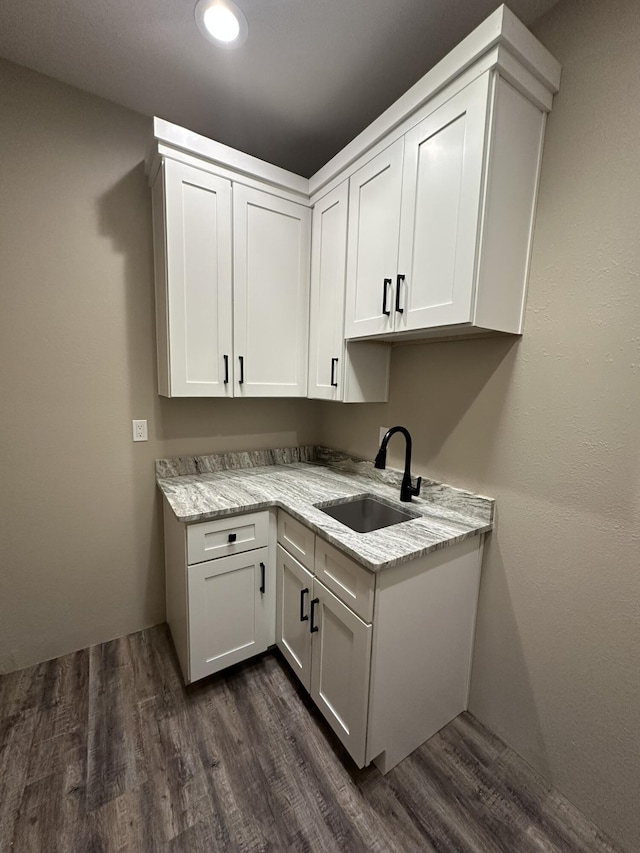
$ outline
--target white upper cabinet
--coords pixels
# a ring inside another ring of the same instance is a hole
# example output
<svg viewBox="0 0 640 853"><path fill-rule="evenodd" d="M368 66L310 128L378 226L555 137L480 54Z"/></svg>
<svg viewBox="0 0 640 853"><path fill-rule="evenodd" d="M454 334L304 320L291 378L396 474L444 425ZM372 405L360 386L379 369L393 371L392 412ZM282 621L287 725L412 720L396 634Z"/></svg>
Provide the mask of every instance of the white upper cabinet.
<svg viewBox="0 0 640 853"><path fill-rule="evenodd" d="M347 293L345 334L347 338L365 337L392 331L394 327L393 299L395 278L397 273L402 182L403 140L399 139L350 177L347 271Z"/></svg>
<svg viewBox="0 0 640 853"><path fill-rule="evenodd" d="M306 396L307 373L310 243L311 212L309 208L242 185L234 185L234 308L235 396Z"/></svg>
<svg viewBox="0 0 640 853"><path fill-rule="evenodd" d="M349 179L349 196L345 336L352 344L366 339L391 342L405 338L457 337L489 332L520 334L522 330L545 122L560 81L560 65L506 7L502 6L310 179L311 202L316 206L341 183Z"/></svg>
<svg viewBox="0 0 640 853"><path fill-rule="evenodd" d="M184 164L168 160L164 165L164 171L154 186L154 216L156 265L162 268L166 262L166 274L158 277L157 308L159 353L158 368L160 393L169 396L230 396L233 387L228 378L229 362L232 354L231 233L231 182Z"/></svg>
<svg viewBox="0 0 640 853"><path fill-rule="evenodd" d="M400 331L473 322L472 306L476 241L482 183L483 147L487 113L488 75L484 76L424 119L405 136L401 224L394 307L395 328Z"/></svg>
<svg viewBox="0 0 640 853"><path fill-rule="evenodd" d="M386 339L484 331L520 332L526 291L526 279L545 114L496 74L488 71L435 109L351 177L346 336L351 339L380 337ZM401 192L397 187L401 170Z"/></svg>
<svg viewBox="0 0 640 853"><path fill-rule="evenodd" d="M189 155L172 152L175 156L163 156L152 183L153 203L159 393L170 397L305 397L307 386L308 331L311 213L306 195L302 204L295 200L300 194L221 169L218 175ZM279 178L282 171L274 168L264 178Z"/></svg>
<svg viewBox="0 0 640 853"><path fill-rule="evenodd" d="M305 178L155 118L154 141L146 164L153 190L159 392L167 396L302 396L347 402L375 402L388 400L389 347L382 345L403 339L460 337L489 332L522 333L545 123L560 82L560 65L503 4L311 178Z"/></svg>
<svg viewBox="0 0 640 853"><path fill-rule="evenodd" d="M365 342L351 344L345 343L344 326L344 313L348 212L348 180L320 199L312 211L311 294L309 340L309 373L308 396L312 398L348 402L379 402L388 400L388 387L390 352L387 346Z"/></svg>
<svg viewBox="0 0 640 853"><path fill-rule="evenodd" d="M341 399L342 383L340 379L344 341L344 297L346 262L347 217L348 199L348 180L324 197L314 208L312 216L312 238L309 349L309 395L319 399Z"/></svg>

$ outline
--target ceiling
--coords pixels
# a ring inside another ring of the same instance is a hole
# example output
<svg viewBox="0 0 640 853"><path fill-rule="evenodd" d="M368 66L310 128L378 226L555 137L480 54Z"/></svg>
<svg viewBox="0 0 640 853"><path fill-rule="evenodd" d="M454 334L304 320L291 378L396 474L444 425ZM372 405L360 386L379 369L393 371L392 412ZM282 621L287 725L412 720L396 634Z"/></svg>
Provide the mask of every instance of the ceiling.
<svg viewBox="0 0 640 853"><path fill-rule="evenodd" d="M245 45L233 51L215 47L202 36L194 23L194 0L0 0L0 56L147 115L156 115L303 175L310 176L384 110L499 5L496 0L235 0L248 19L249 33ZM526 25L531 25L558 0L509 0L510 7Z"/></svg>

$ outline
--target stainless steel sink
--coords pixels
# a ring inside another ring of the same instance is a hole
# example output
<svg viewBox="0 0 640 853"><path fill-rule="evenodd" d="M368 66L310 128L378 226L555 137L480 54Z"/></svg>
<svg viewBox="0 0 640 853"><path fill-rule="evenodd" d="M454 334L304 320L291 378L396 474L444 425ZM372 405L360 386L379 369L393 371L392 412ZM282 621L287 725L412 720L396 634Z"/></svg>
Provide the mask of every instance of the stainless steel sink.
<svg viewBox="0 0 640 853"><path fill-rule="evenodd" d="M364 495L347 498L342 500L314 505L319 509L353 530L360 533L366 533L414 519L419 517L419 513L404 510L377 497Z"/></svg>

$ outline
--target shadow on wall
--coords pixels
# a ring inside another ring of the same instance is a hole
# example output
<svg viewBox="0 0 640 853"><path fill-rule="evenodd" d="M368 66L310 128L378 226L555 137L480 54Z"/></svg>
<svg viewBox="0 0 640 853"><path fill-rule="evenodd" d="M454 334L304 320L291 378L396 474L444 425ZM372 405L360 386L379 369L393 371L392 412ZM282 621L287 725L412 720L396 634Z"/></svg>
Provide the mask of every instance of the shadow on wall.
<svg viewBox="0 0 640 853"><path fill-rule="evenodd" d="M153 624L164 611L164 576L162 538L162 508L155 484L154 460L158 454L157 438L154 433L154 425L158 420L158 404L156 370L153 277L153 245L150 195L142 161L127 173L100 198L98 204L99 231L111 240L115 251L122 255L123 273L114 283L122 289L122 340L113 341L118 351L126 352L126 358L122 360L122 372L118 379L122 385L112 393L122 395L123 388L128 388L129 419L147 418L149 422L149 442L133 444L129 431L131 420L123 425L123 441L128 449L125 476L130 477L129 488L134 510L132 524L135 531L136 565L139 571L144 571L144 587L139 593L144 596L147 624Z"/></svg>
<svg viewBox="0 0 640 853"><path fill-rule="evenodd" d="M522 632L518 623L498 536L493 533L486 535L485 541L470 688L469 708L482 722L491 717L486 713L487 697L503 697L501 713L492 717L493 730L504 739L515 727L526 732L526 752L530 759L535 755L535 767L544 774L550 773L550 765L540 720L536 705L535 692L528 669L527 657L522 644ZM509 638L510 655L500 654L506 638ZM502 668L495 666L498 659L504 663ZM495 614L499 609L500 619L496 620Z"/></svg>
<svg viewBox="0 0 640 853"><path fill-rule="evenodd" d="M397 347L393 355L389 412L401 414L412 420L422 448L419 459L432 460L455 435L457 428L465 418L472 415L477 426L473 440L461 447L460 471L478 470L478 447L484 460L490 455L497 433L496 427L506 406L520 339L511 335L484 339L456 341Z"/></svg>
<svg viewBox="0 0 640 853"><path fill-rule="evenodd" d="M293 446L305 442L304 425L300 435L298 429L304 413L300 407L314 406L310 401L295 399L232 399L180 398L172 399L159 397L158 438L163 440L168 455L178 455L184 452L189 440L199 441L193 452L218 452Z"/></svg>
<svg viewBox="0 0 640 853"><path fill-rule="evenodd" d="M393 348L389 403L343 406L331 403L322 404L322 428L325 444L373 459L378 447L380 427L401 424L410 429L413 439L415 473L437 478L434 463L445 444L455 439L457 427L473 408L477 428L473 441L462 441L457 449L456 468L460 475L457 485L468 488L470 479L481 480L508 397L519 338L505 337L397 346ZM389 446L388 464L392 467L403 468L403 442L392 440ZM476 418L476 410L482 414Z"/></svg>

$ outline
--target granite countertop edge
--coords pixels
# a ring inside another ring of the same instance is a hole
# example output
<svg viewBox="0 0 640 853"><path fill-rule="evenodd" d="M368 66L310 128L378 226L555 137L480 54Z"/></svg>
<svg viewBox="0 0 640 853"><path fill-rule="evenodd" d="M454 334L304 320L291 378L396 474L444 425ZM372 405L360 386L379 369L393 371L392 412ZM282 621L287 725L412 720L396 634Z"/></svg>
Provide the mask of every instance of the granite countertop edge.
<svg viewBox="0 0 640 853"><path fill-rule="evenodd" d="M317 446L160 460L156 462L157 483L178 521L188 524L273 508L282 509L373 573L397 566L493 529L495 503L493 499L430 480L424 480L421 496L408 504L400 504L398 490L402 473L391 469L377 471L369 461ZM366 495L378 497L418 513L419 517L401 524L364 534L353 531L324 513L315 505L346 497Z"/></svg>

